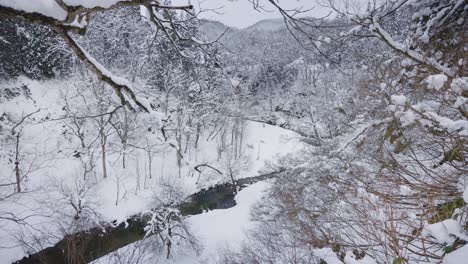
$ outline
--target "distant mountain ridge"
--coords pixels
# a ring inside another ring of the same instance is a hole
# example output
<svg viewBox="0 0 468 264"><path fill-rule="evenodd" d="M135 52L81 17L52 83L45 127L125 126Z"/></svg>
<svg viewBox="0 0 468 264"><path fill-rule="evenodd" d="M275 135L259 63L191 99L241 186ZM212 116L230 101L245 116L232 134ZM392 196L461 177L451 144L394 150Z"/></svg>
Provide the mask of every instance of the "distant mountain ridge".
<svg viewBox="0 0 468 264"><path fill-rule="evenodd" d="M268 19L262 20L258 22L253 25L241 30L248 31L252 31L256 30L265 31L274 31L285 28L285 23L283 19L281 18L277 18L279 19Z"/></svg>
<svg viewBox="0 0 468 264"><path fill-rule="evenodd" d="M216 40L218 38L228 29L230 34L233 31L237 31L237 29L230 27L226 25L221 22L217 21L202 19L200 21L200 30L203 34L206 39L210 41Z"/></svg>
<svg viewBox="0 0 468 264"><path fill-rule="evenodd" d="M240 29L223 24L222 22L204 19L201 19L200 22L201 22L200 29L204 35L206 39L211 41L219 38L227 29L226 35L229 36L236 34L250 33L256 31L264 31L264 32L281 30L286 28L285 24L283 19L268 19L262 20L246 28Z"/></svg>

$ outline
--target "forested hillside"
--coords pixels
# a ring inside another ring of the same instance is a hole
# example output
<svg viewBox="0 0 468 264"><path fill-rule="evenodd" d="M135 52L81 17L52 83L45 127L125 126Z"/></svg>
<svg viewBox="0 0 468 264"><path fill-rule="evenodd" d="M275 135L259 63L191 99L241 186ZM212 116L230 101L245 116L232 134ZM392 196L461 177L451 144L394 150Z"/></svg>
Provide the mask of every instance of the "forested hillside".
<svg viewBox="0 0 468 264"><path fill-rule="evenodd" d="M180 1L128 0L40 0L33 2L18 0L0 0L0 263L257 263L378 264L430 263L463 264L468 260L468 119L468 41L468 2L464 0L404 0L360 1L316 0L316 4L330 11L322 17L309 17L306 9L282 9L282 1L253 0L251 7L261 12L276 10L282 18L263 20L246 28L235 28L199 16L208 10Z"/></svg>

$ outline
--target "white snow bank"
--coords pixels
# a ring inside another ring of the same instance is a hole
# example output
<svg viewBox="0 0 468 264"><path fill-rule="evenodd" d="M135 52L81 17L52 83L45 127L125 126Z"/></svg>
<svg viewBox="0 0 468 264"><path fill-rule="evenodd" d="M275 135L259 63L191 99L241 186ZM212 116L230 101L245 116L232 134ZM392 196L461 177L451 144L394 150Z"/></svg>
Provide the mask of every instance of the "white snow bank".
<svg viewBox="0 0 468 264"><path fill-rule="evenodd" d="M422 234L425 237L431 236L431 237L435 238L438 243L445 244L443 243L451 244L454 242L456 237L460 238L464 240L468 240L468 235L464 234L463 229L460 223L453 219L447 219L443 221L433 224L427 225L429 226L424 227Z"/></svg>
<svg viewBox="0 0 468 264"><path fill-rule="evenodd" d="M41 164L41 168L30 173L23 187L29 192L20 193L13 203L2 202L1 209L22 216L32 216L27 218L28 226L34 226L36 233L45 232L54 238L45 242L36 248L53 245L63 234L51 222L63 221L63 225L67 225L69 218L64 219L63 215L73 215L74 210L64 197L68 195L88 206L99 216L99 221L124 221L126 217L154 208L171 185L182 198L201 189L230 179L226 176L228 154L223 152L222 158L218 158L218 147L220 143L217 138L208 140L205 131L201 136L199 148L191 152L184 157L188 164L182 164L180 176L178 172L176 151L166 144L155 146L153 150L151 172L147 162L147 153L143 150L135 149L127 153L126 168L122 167L119 151L107 155L107 178L102 178L101 161L96 161L96 173L87 178L87 184L82 184L83 163L90 162L86 152L79 158L73 154L81 149L79 141L67 132L70 120L60 118L66 114L63 110L65 93L70 97L79 92L88 97L91 93L84 87L75 86L76 80L52 80L41 82L22 77L7 82L2 82L2 87L13 89L21 89L27 87L28 95L21 95L0 104L0 117L4 113L14 122L27 114L40 110L25 123L22 133L22 150L26 153L35 153L30 159L25 159L23 164ZM285 129L255 122L245 121L242 139L242 164L234 168L236 179L258 175L275 170L274 166L265 168L265 164L275 164L284 156L302 149L304 145L296 133ZM10 263L23 257L26 253L16 239L18 233L22 231L17 224L1 221L0 227L0 253L0 264ZM209 213L220 219L228 219L235 227L219 226L218 229L226 228L232 235L234 240L243 238L241 227L248 219L248 209L235 208L235 214L244 215L237 218L225 212L214 211ZM0 161L0 175L4 181L14 180L13 166L5 159ZM208 164L222 171L223 175L207 170L198 176L192 169L196 164ZM136 134L135 144L140 145L146 140L157 142L157 137L145 130ZM160 117L148 114L141 117L137 122L145 124L153 124L156 132ZM81 116L80 101L69 100L70 107ZM49 211L60 207L60 212L56 212L46 221L39 215L51 215ZM242 206L244 199L247 189L242 191L236 199ZM116 137L109 136L109 143L116 147L120 146ZM85 126L88 136L96 132L90 123ZM91 152L100 153L97 145L92 145ZM95 101L90 96L86 101L93 106ZM78 196L84 186L87 186L85 194ZM0 146L0 150L10 148L10 145ZM45 205L63 203L52 208ZM200 229L212 227L203 225ZM218 239L228 236L223 234Z"/></svg>
<svg viewBox="0 0 468 264"><path fill-rule="evenodd" d="M203 256L208 257L215 257L223 246L237 247L241 245L245 237L245 231L254 227L254 223L250 219L250 207L263 196L264 192L270 185L265 182L258 182L240 191L235 198L237 205L233 208L222 210L214 210L200 215L192 216L189 220L190 225L204 246ZM177 263L188 263L183 261Z"/></svg>
<svg viewBox="0 0 468 264"><path fill-rule="evenodd" d="M457 264L466 263L466 262L468 258L468 245L465 245L457 250L447 254L443 260L443 264Z"/></svg>
<svg viewBox="0 0 468 264"><path fill-rule="evenodd" d="M243 178L255 176L262 174L266 163L275 163L282 157L289 154L298 152L304 148L305 146L301 139L300 135L292 131L282 128L257 122L249 121L245 123L244 130L245 145L244 149L249 161L249 165L247 169L243 171L239 178Z"/></svg>
<svg viewBox="0 0 468 264"><path fill-rule="evenodd" d="M212 263L226 246L236 248L240 246L245 238L246 231L254 227L255 223L250 220L250 212L251 206L259 200L263 195L265 190L271 185L266 182L258 182L242 190L236 195L235 199L237 203L234 207L227 209L214 210L198 215L192 216L187 219L191 229L202 244L202 250L198 256L188 250L177 255L170 259L166 259L164 253L151 251L145 252L145 256L140 259L148 260L141 263L169 263L173 264L202 263ZM111 253L93 262L93 264L108 264L115 263ZM137 244L132 244L120 249L127 250L138 246Z"/></svg>

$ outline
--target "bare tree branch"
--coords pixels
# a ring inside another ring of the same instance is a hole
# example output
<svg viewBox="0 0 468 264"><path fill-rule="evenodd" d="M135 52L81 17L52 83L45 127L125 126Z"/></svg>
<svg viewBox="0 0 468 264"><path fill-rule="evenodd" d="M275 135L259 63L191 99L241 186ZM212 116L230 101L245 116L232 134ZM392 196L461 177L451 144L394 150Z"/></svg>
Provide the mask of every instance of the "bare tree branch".
<svg viewBox="0 0 468 264"><path fill-rule="evenodd" d="M46 26L55 32L64 39L68 46L73 50L77 57L91 69L97 76L101 80L112 87L118 96L122 104L132 110L136 109L128 102L131 101L144 111L148 113L148 109L138 100L130 83L123 78L114 76L103 66L91 56L75 41L71 35L72 32L82 34L85 32L90 19L90 15L97 12L107 11L113 9L134 6L145 5L149 7L148 9L152 15L153 20L160 23L154 23L165 30L164 26L153 13L153 8L159 9L182 10L188 10L193 9L193 5L179 6L165 6L154 0L143 0L119 1L109 7L105 7L97 5L91 8L80 6L71 6L67 5L61 0L54 1L67 13L65 20L61 20L36 12L27 12L15 9L4 5L0 5L0 17L5 17L19 19L35 24L40 24Z"/></svg>

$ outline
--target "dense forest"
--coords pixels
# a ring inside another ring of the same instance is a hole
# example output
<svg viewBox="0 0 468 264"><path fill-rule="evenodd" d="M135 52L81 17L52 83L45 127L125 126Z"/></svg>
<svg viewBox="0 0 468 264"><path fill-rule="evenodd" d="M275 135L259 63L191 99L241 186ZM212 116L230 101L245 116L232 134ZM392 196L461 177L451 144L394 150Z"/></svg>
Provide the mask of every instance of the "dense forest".
<svg viewBox="0 0 468 264"><path fill-rule="evenodd" d="M263 13L275 10L280 18L264 20L243 29L203 18L203 12L218 12L187 1L149 0L0 0L0 263L122 263L209 263L386 264L427 263L468 264L468 0L315 0L315 4L330 11L322 17L311 17L307 8L284 8L284 0L249 0L249 7Z"/></svg>

